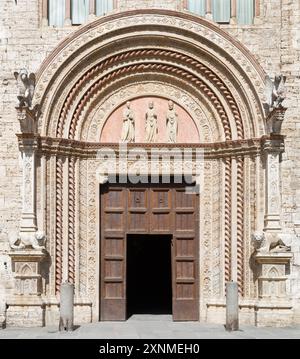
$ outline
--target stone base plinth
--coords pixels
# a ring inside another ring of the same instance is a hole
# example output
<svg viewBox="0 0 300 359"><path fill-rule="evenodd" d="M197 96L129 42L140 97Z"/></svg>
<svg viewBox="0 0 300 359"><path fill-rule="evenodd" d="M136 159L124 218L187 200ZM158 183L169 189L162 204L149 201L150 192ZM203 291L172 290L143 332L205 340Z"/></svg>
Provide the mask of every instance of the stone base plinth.
<svg viewBox="0 0 300 359"><path fill-rule="evenodd" d="M9 299L7 303L6 320L6 327L41 327L45 326L45 307L43 302L41 298L32 298L23 296L25 297Z"/></svg>
<svg viewBox="0 0 300 359"><path fill-rule="evenodd" d="M92 303L88 300L75 298L74 309L74 324L76 325L87 324L92 322ZM57 299L52 298L51 300L47 300L45 305L46 307L45 314L45 318L46 326L58 326L59 323L60 313L59 303Z"/></svg>
<svg viewBox="0 0 300 359"><path fill-rule="evenodd" d="M7 327L32 327L55 326L58 328L60 315L59 302L56 298L48 299L46 297L26 296L14 296L8 300L7 305L6 316L2 319ZM87 300L75 300L74 309L74 324L77 325L92 323L92 303Z"/></svg>
<svg viewBox="0 0 300 359"><path fill-rule="evenodd" d="M207 304L207 322L214 324L226 324L226 302L225 298L219 300L209 301ZM239 320L240 324L249 325L255 325L255 309L256 301L250 300L244 300L239 300Z"/></svg>
<svg viewBox="0 0 300 359"><path fill-rule="evenodd" d="M276 301L274 302L285 300L287 300L287 293L286 286L288 267L293 256L291 253L282 253L260 253L256 254L255 260L258 265L258 286L259 298L263 300Z"/></svg>
<svg viewBox="0 0 300 359"><path fill-rule="evenodd" d="M289 300L251 300L241 299L239 303L239 321L241 325L255 325L259 327L266 327L270 326L277 327L283 327L292 325L294 322L294 314L292 304ZM206 322L214 324L225 324L226 320L226 301L221 299L219 300L209 301L207 304L207 311Z"/></svg>
<svg viewBox="0 0 300 359"><path fill-rule="evenodd" d="M265 301L261 300L255 307L255 325L258 327L264 327L268 326L273 327L284 327L289 326L293 324L293 317L294 317L291 303L287 301L288 302L275 302Z"/></svg>

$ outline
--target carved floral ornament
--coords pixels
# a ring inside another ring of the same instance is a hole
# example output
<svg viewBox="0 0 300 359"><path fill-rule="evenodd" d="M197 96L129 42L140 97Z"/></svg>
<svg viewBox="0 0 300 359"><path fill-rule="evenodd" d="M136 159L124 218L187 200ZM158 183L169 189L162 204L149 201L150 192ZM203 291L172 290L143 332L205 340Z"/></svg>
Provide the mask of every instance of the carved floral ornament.
<svg viewBox="0 0 300 359"><path fill-rule="evenodd" d="M84 118L83 113L90 104L90 99L94 96L99 98L101 90L106 89L119 79L126 78L130 83L130 77L136 73L160 74L182 80L188 86L198 89L199 95L209 100L212 104L222 122L227 139L251 137L257 137L264 134L262 100L264 89L264 74L250 54L237 42L211 23L188 14L159 10L141 10L133 12L125 12L99 19L75 32L54 51L43 64L37 76L37 88L34 98L34 103L41 103L43 116L39 125L41 134L68 138L81 137L76 132ZM153 29L172 38L172 43L181 44L175 52L164 44L154 47L154 35L148 34L147 39L130 42L133 32L139 32L143 35L145 25L152 25ZM119 41L120 47L112 49L103 36L110 33L109 42ZM193 56L196 47L199 54L198 59ZM125 51L124 43L132 47ZM115 28L123 35L116 35ZM207 59L201 53L209 55ZM185 41L178 41L184 36ZM235 76L228 76L229 72ZM51 117L52 124L48 123ZM238 94L237 89L243 93ZM66 77L66 72L71 75Z"/></svg>

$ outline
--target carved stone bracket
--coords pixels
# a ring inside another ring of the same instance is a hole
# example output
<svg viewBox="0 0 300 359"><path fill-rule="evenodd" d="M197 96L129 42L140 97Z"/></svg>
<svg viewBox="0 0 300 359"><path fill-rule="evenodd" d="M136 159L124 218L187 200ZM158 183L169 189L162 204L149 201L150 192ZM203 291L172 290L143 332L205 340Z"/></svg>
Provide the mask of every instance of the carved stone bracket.
<svg viewBox="0 0 300 359"><path fill-rule="evenodd" d="M280 106L279 108L275 108L268 116L266 120L267 128L267 133L272 135L273 134L280 134L281 132L282 123L283 123L286 111L287 111L287 108Z"/></svg>
<svg viewBox="0 0 300 359"><path fill-rule="evenodd" d="M37 111L35 110L31 110L27 107L18 107L16 108L17 112L17 117L20 124L20 129L21 133L26 134L37 134Z"/></svg>

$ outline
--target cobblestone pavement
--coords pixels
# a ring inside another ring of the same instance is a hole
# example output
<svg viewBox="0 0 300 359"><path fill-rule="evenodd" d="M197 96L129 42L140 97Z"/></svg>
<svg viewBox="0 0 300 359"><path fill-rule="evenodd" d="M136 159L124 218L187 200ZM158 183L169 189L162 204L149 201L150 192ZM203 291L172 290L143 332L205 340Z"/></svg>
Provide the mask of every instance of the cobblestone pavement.
<svg viewBox="0 0 300 359"><path fill-rule="evenodd" d="M288 328L257 328L253 326L242 326L238 332L228 333L222 325L207 324L191 322L187 323L175 323L170 316L133 316L126 322L106 322L89 324L78 327L74 332L68 333L59 333L56 327L36 328L31 328L27 329L21 328L9 328L0 330L0 339L9 339L13 338L22 339L240 339L300 339L300 326Z"/></svg>

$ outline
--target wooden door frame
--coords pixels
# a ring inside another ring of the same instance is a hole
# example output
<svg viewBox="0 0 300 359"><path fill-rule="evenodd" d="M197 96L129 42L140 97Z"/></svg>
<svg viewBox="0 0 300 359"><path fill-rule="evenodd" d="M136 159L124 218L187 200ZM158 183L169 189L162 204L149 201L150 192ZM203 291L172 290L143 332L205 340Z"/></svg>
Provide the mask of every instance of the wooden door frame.
<svg viewBox="0 0 300 359"><path fill-rule="evenodd" d="M98 229L99 242L98 255L99 255L97 272L99 273L97 306L98 312L98 320L102 321L102 310L101 310L103 298L102 294L103 286L103 281L102 277L104 260L102 252L103 237L101 224L103 207L102 200L102 186L111 186L106 177L99 183L98 190L98 204L99 208L98 213L99 224ZM195 247L194 251L195 263L195 272L196 270L195 280L197 291L196 297L198 305L198 321L200 318L200 275L199 271L200 265L200 255L199 251L200 247L200 235L199 231L200 209L200 195L196 194L196 200L195 211L197 220L195 222ZM155 234L168 235L172 236L171 243L171 263L172 285L172 293L174 293L176 283L175 276L176 278L175 253L175 240L176 236L175 225L174 196L175 190L171 196L171 217L173 232L152 233ZM113 185L117 185L117 187L128 190L130 188L146 188L150 190L153 188L161 186L170 189L184 187L184 184L178 184L174 183L166 184L139 184L135 185L128 183L130 184L110 184ZM131 234L143 234L152 235L148 232L134 232L128 231L127 216L126 217L125 232L124 236L125 256L125 270L124 268L125 284L124 288L125 294L125 302L127 299L127 287L126 283L127 273L127 237ZM173 313L174 298L174 294L172 294L172 311ZM125 203L127 213L127 202L126 205ZM148 200L151 201L150 197ZM127 302L126 307L127 309Z"/></svg>

